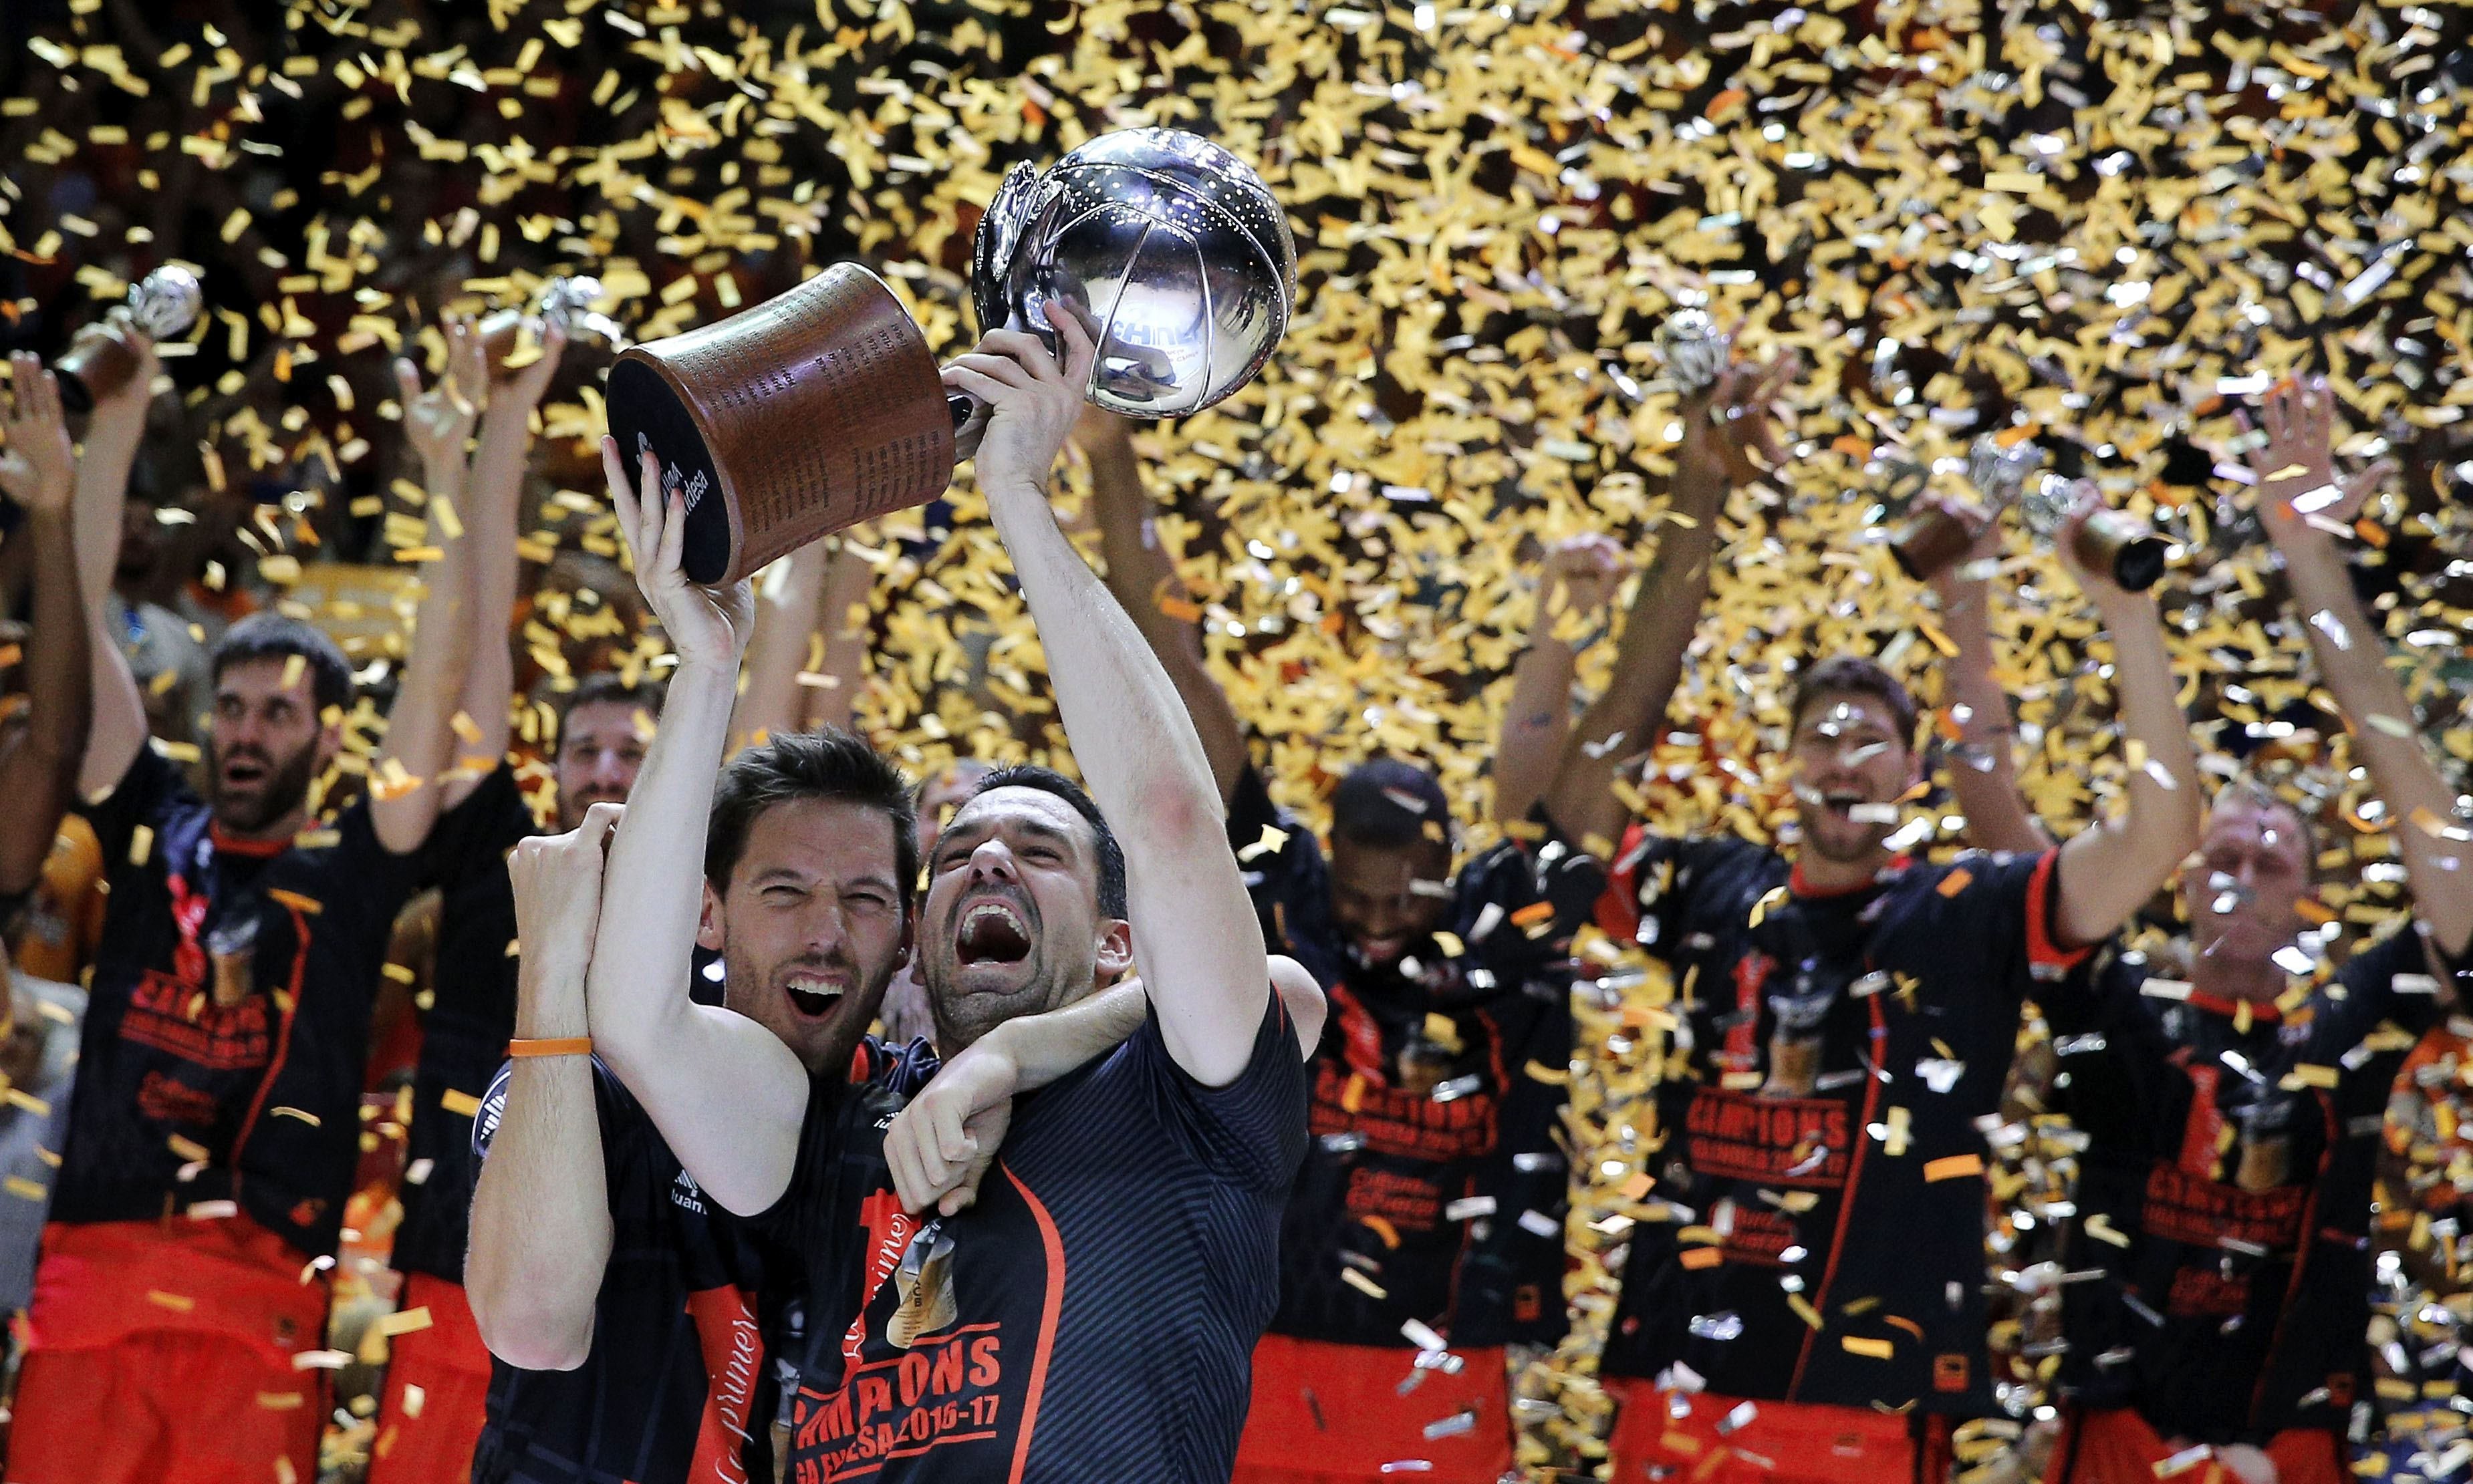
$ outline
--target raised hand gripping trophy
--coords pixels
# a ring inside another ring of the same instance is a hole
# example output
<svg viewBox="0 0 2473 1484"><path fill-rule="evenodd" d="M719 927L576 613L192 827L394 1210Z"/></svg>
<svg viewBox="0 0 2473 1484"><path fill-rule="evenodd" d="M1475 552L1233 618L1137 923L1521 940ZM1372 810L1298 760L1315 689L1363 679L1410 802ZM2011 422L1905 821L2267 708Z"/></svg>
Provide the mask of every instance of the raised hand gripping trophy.
<svg viewBox="0 0 2473 1484"><path fill-rule="evenodd" d="M885 284L863 266L836 264L795 289L713 325L626 350L610 372L610 427L630 460L649 446L687 504L683 568L697 583L732 583L827 533L936 497L951 480L957 432L977 411L969 398L948 396L921 329ZM1262 180L1226 150L1189 133L1146 128L1097 136L1042 175L1017 165L978 225L972 289L981 324L1051 334L1047 309L1067 305L1096 332L1099 348L1087 395L1100 408L1147 419L1191 413L1225 397L1257 374L1285 331L1294 289L1294 248L1285 217Z"/></svg>
<svg viewBox="0 0 2473 1484"><path fill-rule="evenodd" d="M132 328L156 343L182 333L195 323L204 302L200 282L189 270L167 263L129 289L125 310L116 307L109 317L81 330L71 346L54 366L63 405L72 413L89 413L98 400L118 392L136 372L140 359L127 333Z"/></svg>
<svg viewBox="0 0 2473 1484"><path fill-rule="evenodd" d="M1918 581L1929 579L1961 558L1983 529L2004 508L2015 504L2027 528L2048 543L2056 539L2078 496L2080 484L2043 470L2043 451L2028 441L2005 446L1992 435L1981 435L1969 448L1968 474L1983 503L1978 513L1962 514L1935 506L1914 511L1891 538L1891 552L1904 571ZM2073 553L2083 567L2107 573L2125 591L2143 591L2161 580L2170 547L2146 522L2122 511L2100 510L2077 532Z"/></svg>

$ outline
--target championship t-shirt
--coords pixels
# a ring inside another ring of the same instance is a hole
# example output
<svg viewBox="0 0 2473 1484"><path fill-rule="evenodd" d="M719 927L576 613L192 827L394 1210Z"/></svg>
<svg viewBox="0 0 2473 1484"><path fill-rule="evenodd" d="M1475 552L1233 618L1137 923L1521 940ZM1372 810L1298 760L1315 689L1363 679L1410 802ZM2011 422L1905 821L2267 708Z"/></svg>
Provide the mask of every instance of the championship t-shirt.
<svg viewBox="0 0 2473 1484"><path fill-rule="evenodd" d="M2366 1332L2372 1283L2371 1190L2388 1097L2402 1060L2447 1002L2445 973L2469 989L2473 956L2448 965L2416 925L2362 947L2286 1008L2221 1001L2152 972L2138 954L2110 955L2097 967L2088 994L2056 996L2047 1010L2057 1054L2055 1104L2088 1138L2065 1259L2070 1270L2101 1274L2063 1288L2064 1389L2086 1406L2134 1406L2161 1434L2212 1443L2254 1442L2286 1427L2344 1428L2355 1401L2368 1396Z"/></svg>
<svg viewBox="0 0 2473 1484"><path fill-rule="evenodd" d="M773 1479L770 1424L779 1408L779 1382L770 1360L779 1319L765 1292L765 1250L753 1228L712 1202L683 1168L639 1103L596 1058L592 1064L612 1233L612 1251L596 1303L592 1346L584 1363L571 1372L529 1372L495 1359L471 1476L475 1484L743 1484ZM818 1078L816 1100L890 1114L934 1069L924 1041L896 1051L870 1038L857 1053L849 1081ZM492 1081L471 1135L477 1171L502 1120L513 1068L510 1063Z"/></svg>
<svg viewBox="0 0 2473 1484"><path fill-rule="evenodd" d="M1437 930L1387 965L1361 963L1331 915L1328 867L1310 833L1276 809L1258 771L1248 767L1232 800L1228 829L1274 951L1298 958L1325 990L1332 1010L1311 1064L1310 1145L1283 1220L1281 1302L1270 1329L1304 1339L1361 1346L1410 1347L1402 1327L1412 1321L1460 1347L1555 1342L1566 1326L1561 1288L1568 1169L1552 1136L1565 1096L1572 1044L1570 941L1603 887L1603 870L1547 827L1534 842L1502 842L1460 869Z"/></svg>
<svg viewBox="0 0 2473 1484"><path fill-rule="evenodd" d="M1306 1142L1306 1078L1292 1026L1274 993L1244 1071L1224 1089L1198 1084L1171 1058L1153 1017L1122 1045L1043 1089L1018 1097L1000 1158L984 1176L976 1203L958 1217L923 1221L902 1214L883 1166L881 1137L891 1114L813 1098L791 1189L762 1224L799 1253L811 1327L799 1363L789 1484L954 1480L1051 1484L1137 1479L1148 1484L1225 1484L1249 1403L1250 1355L1274 1307L1279 1213Z"/></svg>
<svg viewBox="0 0 2473 1484"><path fill-rule="evenodd" d="M441 815L423 850L397 856L379 844L365 802L286 843L225 839L174 767L149 745L106 800L86 806L110 883L52 1218L71 1222L156 1220L168 1213L213 1214L230 1203L310 1257L332 1252L359 1155L359 1102L371 1012L393 921L433 852L456 852L474 814L463 805Z"/></svg>
<svg viewBox="0 0 2473 1484"><path fill-rule="evenodd" d="M516 960L510 952L517 934L507 853L537 828L509 768L500 766L484 778L462 806L472 815L454 856L433 851L430 882L442 891L428 1005L420 1010L422 1036L414 1076L401 1219L393 1240L392 1265L397 1272L420 1272L460 1284L475 1178L473 1120L515 1028Z"/></svg>
<svg viewBox="0 0 2473 1484"><path fill-rule="evenodd" d="M1676 998L1661 1022L1669 1052L1651 1126L1640 1126L1652 1183L1634 1229L1602 1374L1688 1384L1687 1370L1720 1396L1849 1406L1977 1414L1990 1407L1983 1295L1987 1148L1976 1121L1994 1112L2013 1050L2022 1001L2038 975L2057 977L2081 955L2060 952L2051 937L2056 856L1964 854L1946 866L1899 860L1859 890L1813 894L1778 852L1730 837L1669 839L1633 829L1619 856L1600 917L1673 968Z"/></svg>

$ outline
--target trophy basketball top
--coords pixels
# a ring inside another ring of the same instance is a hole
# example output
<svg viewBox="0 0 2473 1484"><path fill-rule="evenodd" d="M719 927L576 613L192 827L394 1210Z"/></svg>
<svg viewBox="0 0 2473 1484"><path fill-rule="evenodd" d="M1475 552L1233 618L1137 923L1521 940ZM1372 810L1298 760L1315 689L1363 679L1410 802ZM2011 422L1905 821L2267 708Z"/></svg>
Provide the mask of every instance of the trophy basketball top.
<svg viewBox="0 0 2473 1484"><path fill-rule="evenodd" d="M683 568L698 584L730 584L828 532L933 498L948 486L955 464L953 432L936 363L917 323L882 280L863 267L842 262L789 291L708 326L630 348L612 366L607 386L610 427L632 476L646 447L660 459L665 490L685 499Z"/></svg>
<svg viewBox="0 0 2473 1484"><path fill-rule="evenodd" d="M972 292L983 330L1016 324L1046 332L1046 304L1062 299L1077 306L1101 334L1088 399L1101 409L1145 419L1193 413L1232 394L1258 373L1285 330L1294 295L1295 249L1285 214L1260 177L1230 152L1195 134L1167 129L1135 129L1103 134L1077 148L1043 175L1016 165L982 219L974 245Z"/></svg>

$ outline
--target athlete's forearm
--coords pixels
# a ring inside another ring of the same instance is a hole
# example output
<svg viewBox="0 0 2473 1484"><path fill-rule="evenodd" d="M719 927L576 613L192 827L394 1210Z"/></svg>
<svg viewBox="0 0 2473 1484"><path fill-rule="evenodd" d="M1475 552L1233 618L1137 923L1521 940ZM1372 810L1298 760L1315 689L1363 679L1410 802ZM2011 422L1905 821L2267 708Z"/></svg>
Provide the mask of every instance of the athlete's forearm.
<svg viewBox="0 0 2473 1484"><path fill-rule="evenodd" d="M511 726L510 704L514 682L513 653L505 628L516 603L521 559L518 549L524 484L532 440L533 404L502 387L483 418L478 447L471 464L465 517L473 544L473 639L458 707L478 736L456 738L458 771L483 775L506 753ZM446 807L460 797L460 791L448 795Z"/></svg>
<svg viewBox="0 0 2473 1484"><path fill-rule="evenodd" d="M2051 848L2051 839L2019 794L2007 697L1995 677L1995 656L1989 621L1990 585L1980 580L1948 584L1942 590L1942 617L1946 631L1958 652L1943 665L1949 707L1957 735L1957 754L1950 765L1951 786L1967 824L1967 840L1980 849L2035 854Z"/></svg>
<svg viewBox="0 0 2473 1484"><path fill-rule="evenodd" d="M2187 720L2182 713L2155 603L2145 595L2121 595L2103 608L2103 616L2114 644L2114 683L2128 763L2128 805L2123 817L2088 828L2069 842L2062 856L2058 918L2063 936L2076 946L2098 943L2117 929L2165 883L2182 859L2197 846L2205 802Z"/></svg>
<svg viewBox="0 0 2473 1484"><path fill-rule="evenodd" d="M440 554L422 568L423 588L407 644L401 682L374 766L370 807L372 825L382 844L395 854L408 853L422 845L443 807L455 737L452 720L462 702L465 677L478 633L476 567L486 560L463 517L460 499L469 481L461 456L430 465L425 486L429 500L425 545Z"/></svg>
<svg viewBox="0 0 2473 1484"><path fill-rule="evenodd" d="M1090 450L1095 521L1100 533L1106 586L1164 668L1197 731L1224 802L1231 798L1247 760L1242 725L1224 690L1209 673L1199 623L1169 609L1189 602L1172 562L1159 539L1135 451L1127 439L1104 442Z"/></svg>
<svg viewBox="0 0 2473 1484"><path fill-rule="evenodd" d="M2465 867L2466 843L2459 837L2466 826L2456 814L2456 797L2426 750L2408 693L2389 667L2385 633L2359 602L2342 552L2324 535L2296 520L2278 538L2293 604L2321 677L2337 702L2359 755L2367 766L2408 867L2417 913L2445 951L2461 955L2473 938L2473 871Z"/></svg>
<svg viewBox="0 0 2473 1484"><path fill-rule="evenodd" d="M1711 587L1710 567L1717 511L1723 500L1722 479L1711 493L1709 470L1678 469L1678 512L1660 527L1655 554L1641 579L1619 639L1612 679L1565 740L1544 801L1558 827L1587 850L1609 852L1626 812L1612 789L1621 760L1648 750L1663 721Z"/></svg>
<svg viewBox="0 0 2473 1484"><path fill-rule="evenodd" d="M798 730L803 703L798 678L808 654L818 615L820 594L829 556L825 542L819 539L768 566L756 582L756 617L743 664L728 749L731 754L769 737Z"/></svg>
<svg viewBox="0 0 2473 1484"><path fill-rule="evenodd" d="M1039 1089L1121 1043L1140 1026L1149 1010L1141 982L1127 980L1062 1009L1007 1021L988 1033L978 1044L987 1045L1006 1056L1017 1070L1016 1092Z"/></svg>
<svg viewBox="0 0 2473 1484"><path fill-rule="evenodd" d="M112 579L118 562L129 475L137 450L139 424L123 418L93 427L79 458L72 525L79 596L84 606L90 708L77 788L88 797L115 788L147 740L150 730L143 701L111 625Z"/></svg>
<svg viewBox="0 0 2473 1484"><path fill-rule="evenodd" d="M573 1370L591 1350L596 1302L612 1242L605 1163L589 1058L581 1054L516 1059L500 1122L481 1169L472 1207L465 1286L479 1332L492 1352L510 1364L528 1370ZM529 945L518 977L517 1038L565 1039L588 1033L582 968L533 966L532 954L549 958L549 945Z"/></svg>
<svg viewBox="0 0 2473 1484"><path fill-rule="evenodd" d="M60 819L70 803L91 723L92 680L88 654L89 621L81 596L69 515L57 509L36 509L22 530L33 558L32 624L25 652L30 728L17 746L0 760L0 799L12 801L0 823L0 896L24 891L34 884L49 852Z"/></svg>
<svg viewBox="0 0 2473 1484"><path fill-rule="evenodd" d="M868 683L870 638L868 602L876 575L876 565L858 552L857 542L846 535L827 568L817 616L823 637L821 662L817 667L821 686L798 685L804 696L804 716L809 728L856 729L859 698Z"/></svg>
<svg viewBox="0 0 2473 1484"><path fill-rule="evenodd" d="M1086 782L1121 842L1127 862L1136 945L1170 1052L1188 1072L1212 1086L1232 1081L1245 1066L1269 991L1260 925L1226 840L1223 799L1209 757L1170 679L1133 623L1064 536L1040 487L989 489L988 504L1018 573L1045 654L1060 712Z"/></svg>

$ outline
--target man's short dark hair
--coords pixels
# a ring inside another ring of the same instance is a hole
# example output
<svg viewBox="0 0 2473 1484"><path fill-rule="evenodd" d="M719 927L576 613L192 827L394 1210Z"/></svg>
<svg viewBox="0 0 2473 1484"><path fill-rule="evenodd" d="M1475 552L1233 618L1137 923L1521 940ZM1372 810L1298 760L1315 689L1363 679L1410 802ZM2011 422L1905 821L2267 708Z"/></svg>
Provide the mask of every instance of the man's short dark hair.
<svg viewBox="0 0 2473 1484"><path fill-rule="evenodd" d="M839 801L884 812L894 828L897 883L906 919L910 912L919 868L916 818L910 782L899 768L862 739L829 727L819 731L784 733L742 751L723 768L710 811L705 864L705 876L716 893L726 893L756 819L776 804L803 800Z"/></svg>
<svg viewBox="0 0 2473 1484"><path fill-rule="evenodd" d="M1891 711L1901 742L1911 750L1916 742L1917 706L1907 687L1876 661L1859 656L1841 655L1825 659L1806 670L1799 678L1793 691L1789 731L1791 738L1811 706L1824 696L1855 694L1877 698Z"/></svg>
<svg viewBox="0 0 2473 1484"><path fill-rule="evenodd" d="M643 676L631 684L615 672L602 671L586 676L571 689L556 699L557 741L563 745L567 718L578 707L593 705L624 704L641 711L649 718L658 718L665 702L665 682Z"/></svg>
<svg viewBox="0 0 2473 1484"><path fill-rule="evenodd" d="M297 656L304 661L318 710L323 714L330 706L340 710L351 706L355 686L349 662L332 637L311 624L276 612L263 611L244 617L228 630L210 652L210 676L217 685L229 666L270 659L284 659Z"/></svg>
<svg viewBox="0 0 2473 1484"><path fill-rule="evenodd" d="M1402 759L1383 757L1363 762L1344 776L1332 796L1333 837L1366 850L1401 850L1420 842L1431 842L1449 849L1451 825L1450 803L1438 779L1429 771Z"/></svg>
<svg viewBox="0 0 2473 1484"><path fill-rule="evenodd" d="M1124 920L1129 917L1126 861L1120 844L1095 802L1079 783L1053 769L1022 764L997 768L982 778L969 797L975 799L996 789L1011 787L1031 789L1050 794L1067 802L1092 827L1097 850L1097 905L1102 918Z"/></svg>

